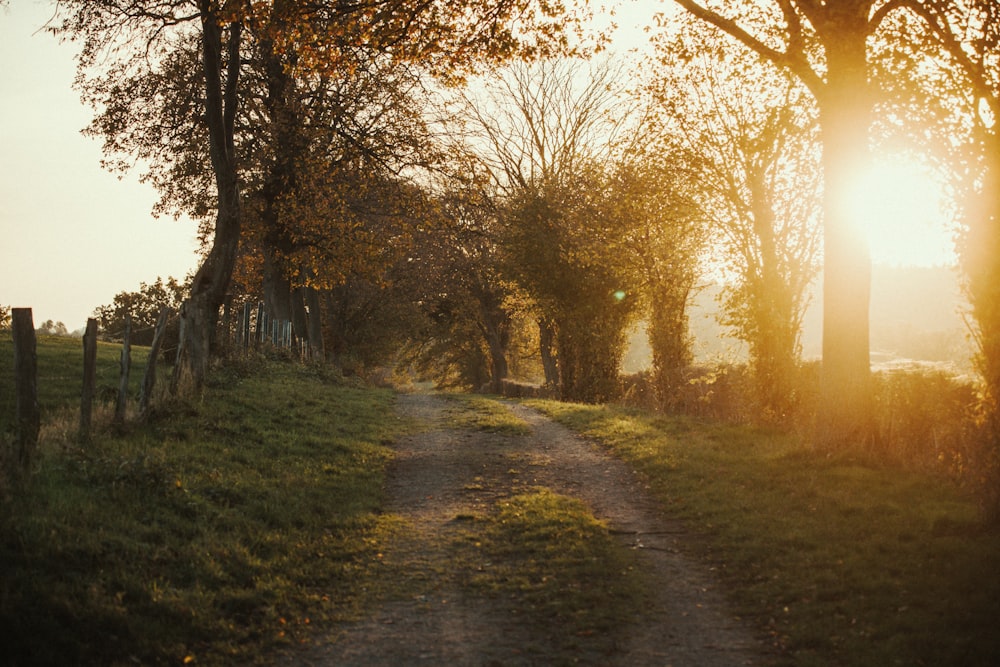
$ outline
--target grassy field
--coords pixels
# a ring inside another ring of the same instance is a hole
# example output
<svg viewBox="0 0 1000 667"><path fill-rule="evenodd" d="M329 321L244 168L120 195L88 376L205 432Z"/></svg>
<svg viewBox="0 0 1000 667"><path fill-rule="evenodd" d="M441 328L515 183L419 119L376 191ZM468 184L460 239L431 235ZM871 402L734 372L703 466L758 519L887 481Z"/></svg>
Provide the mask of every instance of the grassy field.
<svg viewBox="0 0 1000 667"><path fill-rule="evenodd" d="M80 338L42 335L38 337L37 345L39 405L43 422L52 420L57 412L70 408L79 409L83 380L83 344ZM119 387L121 344L97 342L96 397L98 401L113 402ZM2 331L0 337L0 433L6 432L13 422L15 409L15 398L13 388L13 346L10 331ZM149 348L131 347L130 399L137 400L148 357ZM162 383L170 378L162 374L158 378Z"/></svg>
<svg viewBox="0 0 1000 667"><path fill-rule="evenodd" d="M974 502L944 480L810 452L788 436L745 428L654 416L615 408L532 402L559 421L602 442L645 474L668 513L684 518L698 536L690 552L722 575L740 612L770 636L785 665L1000 665L1000 577L1000 533L979 524Z"/></svg>
<svg viewBox="0 0 1000 667"><path fill-rule="evenodd" d="M387 446L400 424L391 419L392 392L352 388L310 369L274 365L249 370L232 368L217 372L201 402L169 406L147 425L134 424L124 435L98 435L85 447L56 439L43 442L32 483L5 498L0 514L0 640L6 665L120 664L252 664L329 629L332 623L359 614L383 526L378 514ZM47 344L39 350L40 360L50 352Z"/></svg>
<svg viewBox="0 0 1000 667"><path fill-rule="evenodd" d="M6 664L247 664L272 662L276 652L323 637L335 622L361 615L408 575L382 562L381 552L396 539L394 518L381 513L383 477L392 439L415 426L392 419L392 392L354 387L320 370L263 363L223 368L214 374L203 400L163 406L148 424L132 424L119 434L98 433L86 448L48 426L31 483L0 498L0 643ZM772 641L779 665L1000 665L1000 577L1000 534L980 524L972 500L946 480L900 471L896 468L812 453L782 434L612 408L533 401L532 405L606 445L643 472L667 513L685 519L693 536L689 553L722 576L739 612ZM521 496L469 527L480 546L509 567L502 580L534 610L599 608L605 597L637 600L634 577L615 580L609 573L628 571L587 509L570 499L538 492ZM40 340L40 385L45 419L70 421L78 398L78 340ZM451 425L517 435L525 427L494 400L473 396L457 400ZM599 591L568 591L549 585L549 568L579 568L577 575L609 584ZM117 347L103 347L100 385L117 386ZM0 338L0 387L10 387L9 340ZM489 594L501 582L470 576L470 591ZM589 615L586 627L614 627L614 621ZM550 560L554 542L565 561Z"/></svg>

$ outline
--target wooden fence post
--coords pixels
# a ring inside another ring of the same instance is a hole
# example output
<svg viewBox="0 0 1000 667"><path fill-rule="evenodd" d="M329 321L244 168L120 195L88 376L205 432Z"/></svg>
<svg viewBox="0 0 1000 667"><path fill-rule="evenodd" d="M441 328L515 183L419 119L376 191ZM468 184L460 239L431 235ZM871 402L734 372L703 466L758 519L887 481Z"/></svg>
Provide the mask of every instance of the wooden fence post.
<svg viewBox="0 0 1000 667"><path fill-rule="evenodd" d="M12 308L11 313L11 321L13 338L16 403L17 442L16 460L21 472L27 472L36 449L40 426L40 413L37 395L37 355L36 340L31 308Z"/></svg>
<svg viewBox="0 0 1000 667"><path fill-rule="evenodd" d="M130 372L131 360L130 340L132 323L131 314L126 312L123 336L123 344L120 357L120 379L115 411L114 420L115 424L120 424L124 423L126 414L129 377Z"/></svg>
<svg viewBox="0 0 1000 667"><path fill-rule="evenodd" d="M140 395L139 408L140 418L145 418L148 413L149 406L156 380L156 364L166 327L171 311L170 307L163 307L158 318L143 380Z"/></svg>
<svg viewBox="0 0 1000 667"><path fill-rule="evenodd" d="M255 334L255 346L256 346L263 342L265 313L264 310L264 304L262 301L258 303Z"/></svg>
<svg viewBox="0 0 1000 667"><path fill-rule="evenodd" d="M244 302L242 326L242 341L244 353L246 353L248 349L250 341L250 325L251 305L249 301Z"/></svg>
<svg viewBox="0 0 1000 667"><path fill-rule="evenodd" d="M96 353L97 331L97 319L89 318L87 322L86 329L83 339L84 355L84 365L83 386L81 396L80 427L80 436L83 441L89 439L91 423L93 402L96 385Z"/></svg>
<svg viewBox="0 0 1000 667"><path fill-rule="evenodd" d="M233 333L231 319L231 313L232 295L227 295L223 304L222 327L222 333L221 340L225 342L225 349L232 349L233 343Z"/></svg>

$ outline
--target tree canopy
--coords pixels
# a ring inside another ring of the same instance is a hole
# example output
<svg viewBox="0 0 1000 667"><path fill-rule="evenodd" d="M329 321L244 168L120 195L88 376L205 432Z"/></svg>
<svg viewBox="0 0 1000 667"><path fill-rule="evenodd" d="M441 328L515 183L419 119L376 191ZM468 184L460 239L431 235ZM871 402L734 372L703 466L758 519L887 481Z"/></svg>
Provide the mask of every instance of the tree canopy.
<svg viewBox="0 0 1000 667"><path fill-rule="evenodd" d="M1000 10L990 0L674 1L682 13L660 17L655 55L638 66L592 56L604 38L586 35L587 4L544 0L440 1L61 0L53 31L81 43L78 87L96 112L88 133L103 140L107 167L139 170L160 194L157 213L191 215L201 222L203 259L180 313L185 325L177 367L199 384L211 353L220 307L225 301L263 301L319 357L366 366L419 360L452 382L497 390L522 363L521 347L530 343L548 382L566 398L602 402L618 395L625 334L644 320L653 354L652 380L662 407L675 408L692 369L687 306L707 271L724 274L723 318L749 346L761 415L786 415L807 294L822 252L823 326L822 392L814 442L830 449L870 443L874 432L869 326L871 258L860 219L850 202L874 151L899 141L950 175L963 230L960 248L992 423L1000 423L1000 134Z"/></svg>
<svg viewBox="0 0 1000 667"><path fill-rule="evenodd" d="M279 0L258 3L236 0L161 1L69 0L60 3L59 33L81 41L80 80L86 95L105 111L93 131L104 134L106 152L151 160L153 181L170 192L169 203L186 205L215 218L210 243L181 316L187 321L179 369L185 370L197 386L205 374L219 308L229 289L244 221L241 192L247 181L242 169L250 148L238 131L242 114L267 109L278 146L296 156L300 126L289 84L301 78L338 81L350 77L359 63L413 64L439 80L454 82L480 62L499 62L515 56L532 57L570 48L568 34L574 28L561 1L508 0L491 3L464 1L433 3L387 0L353 3L327 2L303 3ZM241 93L247 63L260 63L268 76L264 104ZM214 197L204 198L211 188L178 187L172 176L179 175L214 188ZM164 150L163 127L172 129L165 136L175 144ZM199 152L208 159L183 159ZM253 125L265 119L255 115Z"/></svg>
<svg viewBox="0 0 1000 667"><path fill-rule="evenodd" d="M819 208L820 180L815 108L803 86L758 58L734 53L733 45L715 41L708 28L689 17L678 30L659 35L648 92L658 117L660 150L686 163L688 190L713 235L716 271L724 273L723 319L749 347L761 413L777 418L788 413L792 378L799 356L802 319L819 263ZM752 89L745 85L749 80L757 82Z"/></svg>

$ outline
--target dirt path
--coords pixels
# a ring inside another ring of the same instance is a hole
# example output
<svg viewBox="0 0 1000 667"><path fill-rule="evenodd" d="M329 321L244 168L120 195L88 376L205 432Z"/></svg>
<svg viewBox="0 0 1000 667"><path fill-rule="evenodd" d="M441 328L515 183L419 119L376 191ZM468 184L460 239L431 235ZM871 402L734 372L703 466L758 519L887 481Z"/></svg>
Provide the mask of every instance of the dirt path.
<svg viewBox="0 0 1000 667"><path fill-rule="evenodd" d="M407 563L416 592L410 599L385 603L372 619L347 627L337 641L295 661L300 665L330 666L421 665L548 665L552 664L714 666L752 665L762 662L760 648L750 631L729 615L709 573L680 554L676 545L685 538L682 525L661 519L635 474L625 465L568 430L524 406L510 405L515 414L532 425L530 436L507 436L441 427L442 414L450 404L445 398L424 394L401 395L398 406L401 413L432 424L428 431L400 440L388 478L389 511L403 517L413 529L385 558ZM656 586L652 605L629 635L589 646L584 639L576 655L551 655L545 635L504 613L493 600L470 597L448 575L447 543L462 527L462 517L485 514L502 498L539 486L582 500L622 540L622 548L637 549L642 566Z"/></svg>

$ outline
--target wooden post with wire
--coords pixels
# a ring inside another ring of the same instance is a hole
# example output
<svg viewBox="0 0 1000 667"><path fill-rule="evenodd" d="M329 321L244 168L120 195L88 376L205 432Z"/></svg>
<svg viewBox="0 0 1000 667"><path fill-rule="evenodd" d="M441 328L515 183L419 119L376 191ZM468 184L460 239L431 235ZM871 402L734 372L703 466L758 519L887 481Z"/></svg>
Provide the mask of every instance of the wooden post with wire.
<svg viewBox="0 0 1000 667"><path fill-rule="evenodd" d="M93 402L96 388L97 320L93 318L88 318L85 333L83 338L84 356L84 363L83 386L81 396L80 422L79 433L81 440L85 441L89 439L92 417Z"/></svg>
<svg viewBox="0 0 1000 667"><path fill-rule="evenodd" d="M114 423L120 425L124 423L126 415L127 407L128 388L131 362L131 354L130 343L132 323L131 313L126 312L124 320L123 343L120 358L120 371L119 390L117 396L114 418Z"/></svg>
<svg viewBox="0 0 1000 667"><path fill-rule="evenodd" d="M40 413L37 394L37 355L36 340L31 308L12 308L11 313L11 321L13 338L16 403L16 419L17 429L15 458L17 470L16 475L28 472L37 444L40 426Z"/></svg>

